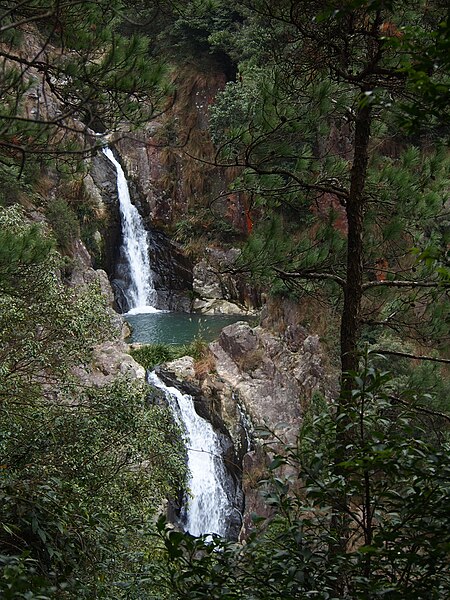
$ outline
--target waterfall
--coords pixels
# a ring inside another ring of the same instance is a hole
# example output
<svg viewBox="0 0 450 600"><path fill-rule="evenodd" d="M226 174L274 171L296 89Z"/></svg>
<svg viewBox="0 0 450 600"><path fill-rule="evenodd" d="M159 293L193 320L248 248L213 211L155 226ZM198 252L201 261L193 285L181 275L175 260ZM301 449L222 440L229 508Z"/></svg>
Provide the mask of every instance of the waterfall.
<svg viewBox="0 0 450 600"><path fill-rule="evenodd" d="M231 477L224 467L220 441L211 424L196 413L192 397L164 384L154 372L149 375L149 382L163 391L168 402L178 423L185 432L186 443L188 455L188 466L190 473L189 488L190 496L186 505L182 507L181 517L185 530L195 536L214 533L226 537L231 515L233 511L232 492L234 485Z"/></svg>
<svg viewBox="0 0 450 600"><path fill-rule="evenodd" d="M148 233L145 228L143 220L136 207L132 204L125 174L120 164L115 158L110 148L106 147L102 151L115 167L117 175L117 187L121 219L123 242L121 250L128 265L130 284L123 292L128 305L129 312L133 313L152 312L158 312L154 305L154 290L149 259Z"/></svg>

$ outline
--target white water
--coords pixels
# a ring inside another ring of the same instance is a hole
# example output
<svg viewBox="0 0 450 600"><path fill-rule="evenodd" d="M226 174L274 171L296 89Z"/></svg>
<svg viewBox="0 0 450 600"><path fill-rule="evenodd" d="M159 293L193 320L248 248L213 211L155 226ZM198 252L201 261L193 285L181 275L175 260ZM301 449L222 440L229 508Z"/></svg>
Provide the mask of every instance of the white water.
<svg viewBox="0 0 450 600"><path fill-rule="evenodd" d="M186 531L195 536L214 533L225 536L227 532L227 525L233 508L226 491L227 474L221 458L222 450L217 436L211 424L196 413L192 397L181 392L176 388L166 386L155 373L151 373L148 380L156 387L162 390L179 424L185 431L185 440L188 452L188 466L190 473L189 488L191 496L182 510L182 518Z"/></svg>
<svg viewBox="0 0 450 600"><path fill-rule="evenodd" d="M126 178L120 163L116 160L110 148L106 147L102 151L115 167L117 175L117 186L123 238L123 251L128 264L130 279L130 285L124 292L131 314L146 312L158 312L154 305L154 290L149 259L148 233L145 228L142 218L137 209L132 203Z"/></svg>

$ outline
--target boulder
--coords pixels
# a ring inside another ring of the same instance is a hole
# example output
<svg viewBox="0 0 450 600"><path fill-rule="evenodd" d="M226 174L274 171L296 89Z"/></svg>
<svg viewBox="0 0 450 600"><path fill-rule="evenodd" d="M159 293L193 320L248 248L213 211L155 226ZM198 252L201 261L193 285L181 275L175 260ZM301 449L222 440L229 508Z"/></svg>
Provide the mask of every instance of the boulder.
<svg viewBox="0 0 450 600"><path fill-rule="evenodd" d="M231 273L240 252L237 248L223 249L212 247L206 247L204 257L193 266L193 292L196 298L192 309L196 311L208 314L243 314L254 313L261 305L261 296L258 290L247 282L244 277Z"/></svg>
<svg viewBox="0 0 450 600"><path fill-rule="evenodd" d="M119 377L126 376L133 380L138 380L145 381L146 376L146 372L144 368L134 360L128 352L128 345L123 342L115 341L108 341L97 346L94 350L91 362L87 367L75 369L75 373L80 380L85 385L103 386L109 384Z"/></svg>
<svg viewBox="0 0 450 600"><path fill-rule="evenodd" d="M227 300L221 299L213 299L207 300L195 299L192 305L192 310L201 314L216 315L251 315L255 313Z"/></svg>

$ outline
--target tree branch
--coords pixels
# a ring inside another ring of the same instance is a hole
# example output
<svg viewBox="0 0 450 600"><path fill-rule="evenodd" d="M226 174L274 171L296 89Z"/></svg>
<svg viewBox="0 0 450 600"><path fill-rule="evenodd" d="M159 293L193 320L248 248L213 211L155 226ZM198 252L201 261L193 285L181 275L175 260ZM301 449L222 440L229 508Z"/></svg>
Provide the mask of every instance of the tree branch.
<svg viewBox="0 0 450 600"><path fill-rule="evenodd" d="M390 350L380 349L376 350L381 354L385 354L418 360L430 361L447 364L450 364L450 359L432 357L428 356L421 355L417 355L410 353L403 352Z"/></svg>
<svg viewBox="0 0 450 600"><path fill-rule="evenodd" d="M433 288L442 287L449 288L450 284L448 283L425 281L421 282L421 281L393 280L385 280L383 281L373 281L367 282L363 284L363 290L378 287L399 287L422 288Z"/></svg>
<svg viewBox="0 0 450 600"><path fill-rule="evenodd" d="M392 401L397 404L400 404L418 412L420 412L431 416L438 417L450 422L450 416L444 413L418 405L412 405L411 403L401 399L395 396L390 395L389 398Z"/></svg>
<svg viewBox="0 0 450 600"><path fill-rule="evenodd" d="M331 273L306 272L287 272L277 267L273 267L274 271L284 279L294 279L317 280L330 280L334 281L342 287L346 286L345 285L345 280L338 276Z"/></svg>

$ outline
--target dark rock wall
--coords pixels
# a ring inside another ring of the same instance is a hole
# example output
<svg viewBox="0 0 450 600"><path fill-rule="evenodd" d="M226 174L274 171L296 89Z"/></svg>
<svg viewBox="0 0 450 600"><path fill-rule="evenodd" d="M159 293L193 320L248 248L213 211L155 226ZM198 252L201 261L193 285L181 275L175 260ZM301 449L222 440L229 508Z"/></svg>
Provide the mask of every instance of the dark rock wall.
<svg viewBox="0 0 450 600"><path fill-rule="evenodd" d="M91 177L97 191L100 195L102 203L104 207L104 218L100 224L103 250L102 260L102 264L97 265L105 270L112 279L115 270L119 254L119 250L122 236L116 178L116 172L113 165L103 153L99 152L92 160L90 172Z"/></svg>

